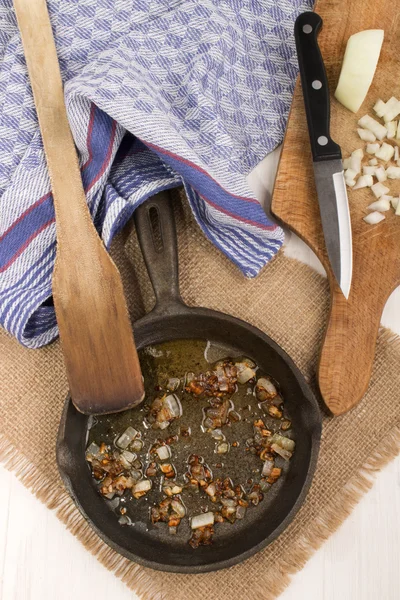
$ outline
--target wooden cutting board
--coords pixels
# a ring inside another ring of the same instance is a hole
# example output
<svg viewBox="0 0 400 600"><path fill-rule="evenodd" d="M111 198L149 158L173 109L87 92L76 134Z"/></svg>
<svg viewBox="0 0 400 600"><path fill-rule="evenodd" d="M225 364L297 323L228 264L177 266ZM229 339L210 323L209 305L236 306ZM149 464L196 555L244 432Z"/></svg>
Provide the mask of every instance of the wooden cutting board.
<svg viewBox="0 0 400 600"><path fill-rule="evenodd" d="M392 211L385 213L386 219L378 225L367 225L362 218L368 213L367 206L375 199L369 188L348 192L353 233L353 279L349 301L344 299L330 269L323 238L312 166L312 161L301 87L299 79L296 86L272 201L272 211L276 217L302 238L318 256L327 271L331 290L331 309L320 357L318 372L320 391L327 406L335 416L347 411L361 399L368 387L381 315L387 298L400 283L400 218ZM324 23L318 39L326 67L331 93L331 136L341 146L343 157L347 157L356 148L366 148L357 133L357 120L365 114L375 115L371 108L379 97L386 101L393 95L400 99L400 13L396 3L386 0L322 0L315 6ZM384 29L385 37L375 77L365 101L356 115L347 110L333 98L347 41L350 35L365 29ZM389 181L390 195L399 195L400 181ZM367 154L362 163L368 165L367 158L373 158Z"/></svg>

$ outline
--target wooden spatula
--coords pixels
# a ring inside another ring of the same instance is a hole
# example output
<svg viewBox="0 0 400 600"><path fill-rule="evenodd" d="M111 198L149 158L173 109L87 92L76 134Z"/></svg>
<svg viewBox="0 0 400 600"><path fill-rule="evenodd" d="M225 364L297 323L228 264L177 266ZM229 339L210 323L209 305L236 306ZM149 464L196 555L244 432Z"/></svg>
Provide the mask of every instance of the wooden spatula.
<svg viewBox="0 0 400 600"><path fill-rule="evenodd" d="M123 410L141 403L144 396L144 386L121 280L118 270L106 251L94 227L87 206L75 147L67 118L57 53L45 0L13 0L20 30L48 165L56 215L57 243L56 265L53 276L53 296L60 336L72 399L78 410L87 414L109 413Z"/></svg>

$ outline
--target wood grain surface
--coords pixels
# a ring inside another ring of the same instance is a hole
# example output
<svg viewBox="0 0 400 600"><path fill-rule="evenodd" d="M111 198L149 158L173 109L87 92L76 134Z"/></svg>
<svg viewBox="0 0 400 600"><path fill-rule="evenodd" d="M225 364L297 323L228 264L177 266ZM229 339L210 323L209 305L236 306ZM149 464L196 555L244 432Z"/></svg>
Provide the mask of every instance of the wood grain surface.
<svg viewBox="0 0 400 600"><path fill-rule="evenodd" d="M272 202L272 213L302 238L319 257L327 272L331 291L331 311L321 352L318 373L320 390L326 404L333 414L340 414L348 410L360 400L368 387L381 315L389 294L400 284L400 217L396 217L392 211L385 213L386 219L378 225L369 226L362 219L367 213L367 206L375 199L369 188L348 192L353 233L353 276L352 287L348 301L344 298L333 277L325 249L314 180L310 147L300 81L297 81ZM392 96L400 97L400 27L398 6L388 0L373 1L369 0L321 0L316 7L324 22L319 38L319 43L325 63L331 92L331 136L341 147L344 158L357 148L366 148L356 131L358 119L366 113L375 116L372 108L379 97L386 101ZM362 30L375 28L384 29L385 37L375 77L365 101L356 115L347 110L333 98L347 41L350 35ZM397 195L400 190L399 182L389 181L390 194ZM368 155L362 163L367 164Z"/></svg>
<svg viewBox="0 0 400 600"><path fill-rule="evenodd" d="M56 215L57 243L57 256L53 279L53 295L65 363L73 402L81 412L92 414L119 411L138 404L144 397L143 382L121 279L118 270L108 254L92 222L86 202L77 156L67 117L62 83L57 54L45 0L13 0L21 34L47 160Z"/></svg>

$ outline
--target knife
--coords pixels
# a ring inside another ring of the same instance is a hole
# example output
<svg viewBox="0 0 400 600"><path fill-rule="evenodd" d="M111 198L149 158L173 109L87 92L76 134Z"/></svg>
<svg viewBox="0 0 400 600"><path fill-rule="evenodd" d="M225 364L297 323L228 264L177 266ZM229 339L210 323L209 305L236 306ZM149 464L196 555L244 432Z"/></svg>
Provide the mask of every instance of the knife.
<svg viewBox="0 0 400 600"><path fill-rule="evenodd" d="M352 277L352 239L350 215L340 147L330 138L330 105L329 88L324 64L317 40L318 34L322 26L322 18L314 12L304 12L295 21L295 38L302 86L313 160L313 165L321 219L326 248L332 271L346 299L349 297Z"/></svg>

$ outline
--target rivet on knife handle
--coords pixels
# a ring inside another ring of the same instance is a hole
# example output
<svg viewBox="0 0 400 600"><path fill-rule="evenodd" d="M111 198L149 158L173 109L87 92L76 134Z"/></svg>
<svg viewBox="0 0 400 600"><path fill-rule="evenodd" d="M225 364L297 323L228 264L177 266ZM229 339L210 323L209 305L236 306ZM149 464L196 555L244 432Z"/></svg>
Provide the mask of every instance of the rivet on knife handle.
<svg viewBox="0 0 400 600"><path fill-rule="evenodd" d="M295 24L295 38L306 112L312 152L314 161L324 160L342 157L340 146L333 141L330 136L330 103L328 82L324 65L317 41L317 37L322 25L322 19L317 13L307 12L299 16Z"/></svg>

